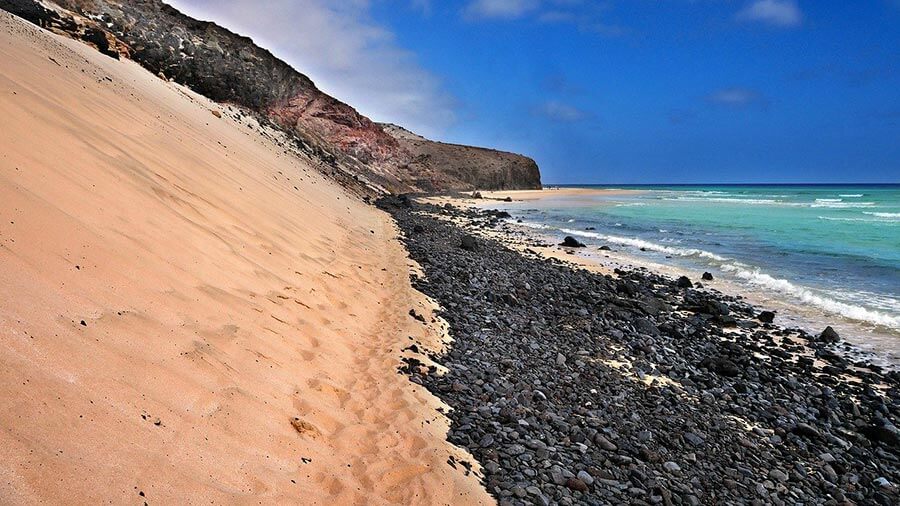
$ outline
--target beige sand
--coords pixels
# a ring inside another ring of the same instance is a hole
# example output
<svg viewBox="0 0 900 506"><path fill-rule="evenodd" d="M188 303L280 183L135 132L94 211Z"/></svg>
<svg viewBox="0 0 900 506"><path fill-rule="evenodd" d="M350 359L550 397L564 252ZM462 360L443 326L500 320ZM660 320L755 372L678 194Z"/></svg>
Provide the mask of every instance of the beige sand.
<svg viewBox="0 0 900 506"><path fill-rule="evenodd" d="M591 197L625 195L638 193L643 190L615 189L585 188L550 188L539 190L484 191L480 192L485 199L504 199L509 198L520 201L526 201L568 197L566 198L579 197L589 198Z"/></svg>
<svg viewBox="0 0 900 506"><path fill-rule="evenodd" d="M445 442L446 420L435 411L437 400L396 372L401 349L416 339L436 345L439 337L406 315L410 308L429 315L427 303L408 286L408 262L389 218L351 198L299 160L204 99L150 75L131 62L116 62L78 43L50 35L4 14L0 15L0 405L0 503L175 504L243 503L364 504L491 502L474 478L446 464L449 455L467 458Z"/></svg>

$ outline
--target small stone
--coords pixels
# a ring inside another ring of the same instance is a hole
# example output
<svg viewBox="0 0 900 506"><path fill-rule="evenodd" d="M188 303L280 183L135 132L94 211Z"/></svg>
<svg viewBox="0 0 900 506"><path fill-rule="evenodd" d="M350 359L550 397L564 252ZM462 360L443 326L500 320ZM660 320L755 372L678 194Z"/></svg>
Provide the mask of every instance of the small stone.
<svg viewBox="0 0 900 506"><path fill-rule="evenodd" d="M708 272L704 272L702 276L702 280L707 281L712 281L714 278L712 274Z"/></svg>
<svg viewBox="0 0 900 506"><path fill-rule="evenodd" d="M820 435L818 430L811 426L807 424L803 423L798 423L793 429L793 433L809 438L818 438Z"/></svg>
<svg viewBox="0 0 900 506"><path fill-rule="evenodd" d="M691 432L686 432L683 436L685 440L694 446L699 446L703 444L704 440L698 435Z"/></svg>
<svg viewBox="0 0 900 506"><path fill-rule="evenodd" d="M473 236L469 235L464 235L461 239L460 247L465 250L470 251L474 251L478 249L478 245L476 240Z"/></svg>
<svg viewBox="0 0 900 506"><path fill-rule="evenodd" d="M577 473L576 478L580 480L589 486L594 483L594 479L590 474L583 470L582 470Z"/></svg>
<svg viewBox="0 0 900 506"><path fill-rule="evenodd" d="M566 362L566 358L563 354L559 353L558 352L556 359L556 363L559 367L560 366L564 365Z"/></svg>
<svg viewBox="0 0 900 506"><path fill-rule="evenodd" d="M676 286L679 288L693 288L693 284L689 278L685 276L680 276L676 282Z"/></svg>
<svg viewBox="0 0 900 506"><path fill-rule="evenodd" d="M775 313L771 311L761 311L757 317L757 320L764 323L773 323L775 317Z"/></svg>
<svg viewBox="0 0 900 506"><path fill-rule="evenodd" d="M889 480L884 477L879 477L873 481L873 484L881 488L887 488L885 489L893 488L892 484Z"/></svg>
<svg viewBox="0 0 900 506"><path fill-rule="evenodd" d="M568 478L565 484L567 488L577 491L582 492L586 492L590 489L587 484L581 480L577 478Z"/></svg>
<svg viewBox="0 0 900 506"><path fill-rule="evenodd" d="M769 470L768 476L771 480L782 483L788 481L789 478L787 474L780 470L776 469Z"/></svg>
<svg viewBox="0 0 900 506"><path fill-rule="evenodd" d="M599 434L596 434L593 441L603 449L609 451L617 451L618 447L613 443L603 436Z"/></svg>
<svg viewBox="0 0 900 506"><path fill-rule="evenodd" d="M680 466L676 463L671 461L668 461L663 464L664 468L668 471L672 473L676 473L681 471L681 470Z"/></svg>

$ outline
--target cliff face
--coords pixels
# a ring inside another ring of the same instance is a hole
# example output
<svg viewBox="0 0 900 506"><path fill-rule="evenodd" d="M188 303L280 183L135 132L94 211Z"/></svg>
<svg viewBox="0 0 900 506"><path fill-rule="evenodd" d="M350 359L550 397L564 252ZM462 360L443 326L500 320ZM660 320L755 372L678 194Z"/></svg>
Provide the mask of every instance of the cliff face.
<svg viewBox="0 0 900 506"><path fill-rule="evenodd" d="M427 191L446 189L465 190L488 189L532 189L541 187L540 173L536 162L530 158L516 154L483 148L436 142L417 135L396 125L382 124L382 128L394 137L403 149L412 155L410 160L398 168L398 175L411 185Z"/></svg>
<svg viewBox="0 0 900 506"><path fill-rule="evenodd" d="M302 147L334 168L351 174L375 186L394 191L421 190L425 191L506 188L535 188L541 185L535 162L522 156L490 150L407 139L392 134L348 105L319 91L312 81L249 39L233 33L213 23L195 20L159 0L61 0L39 2L35 0L0 0L0 7L48 29L86 41L108 56L131 58L155 74L182 84L216 101L234 104L254 112L295 136Z"/></svg>

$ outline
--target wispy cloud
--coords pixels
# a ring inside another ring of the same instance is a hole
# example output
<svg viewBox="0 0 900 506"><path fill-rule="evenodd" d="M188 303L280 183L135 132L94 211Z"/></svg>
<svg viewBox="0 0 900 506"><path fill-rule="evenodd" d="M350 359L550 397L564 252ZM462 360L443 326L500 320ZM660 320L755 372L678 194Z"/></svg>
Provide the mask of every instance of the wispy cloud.
<svg viewBox="0 0 900 506"><path fill-rule="evenodd" d="M557 122L572 123L586 120L591 118L592 114L576 107L556 100L552 100L543 103L534 108L533 112L538 116Z"/></svg>
<svg viewBox="0 0 900 506"><path fill-rule="evenodd" d="M803 15L798 5L795 0L754 0L737 14L737 19L741 21L750 22L757 22L780 28L787 28L799 26L803 21Z"/></svg>
<svg viewBox="0 0 900 506"><path fill-rule="evenodd" d="M399 45L393 32L371 19L369 0L338 2L326 0L167 0L176 7L194 16L212 20L237 32L249 36L311 78L324 91L352 105L375 120L398 123L425 135L438 136L456 121L457 105L453 97L446 92L440 80L419 65L415 53ZM411 5L426 9L430 7L430 2L418 1Z"/></svg>
<svg viewBox="0 0 900 506"><path fill-rule="evenodd" d="M745 108L753 106L759 107L764 109L768 107L768 100L764 95L757 91L749 88L737 87L730 87L717 90L707 95L706 99L709 103L720 106L735 108Z"/></svg>
<svg viewBox="0 0 900 506"><path fill-rule="evenodd" d="M540 0L473 0L465 7L463 12L466 17L472 19L513 19L521 17L536 10L540 5Z"/></svg>

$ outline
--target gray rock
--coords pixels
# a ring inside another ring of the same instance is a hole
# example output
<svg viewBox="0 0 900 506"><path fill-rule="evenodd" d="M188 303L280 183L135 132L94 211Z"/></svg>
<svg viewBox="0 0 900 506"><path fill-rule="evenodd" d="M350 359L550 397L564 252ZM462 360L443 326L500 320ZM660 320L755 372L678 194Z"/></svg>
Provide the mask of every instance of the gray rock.
<svg viewBox="0 0 900 506"><path fill-rule="evenodd" d="M589 486L593 484L594 480L594 479L590 474L583 470L582 470L577 473L576 477L587 485Z"/></svg>

